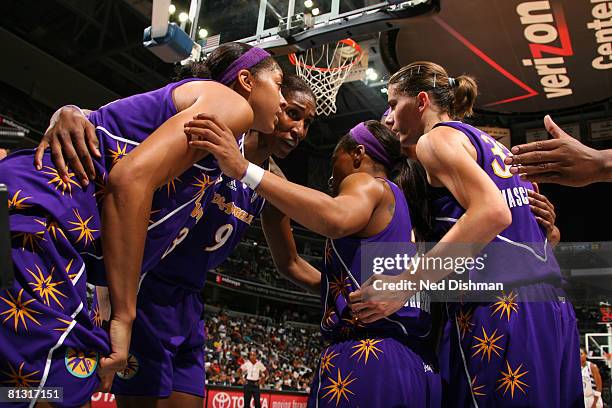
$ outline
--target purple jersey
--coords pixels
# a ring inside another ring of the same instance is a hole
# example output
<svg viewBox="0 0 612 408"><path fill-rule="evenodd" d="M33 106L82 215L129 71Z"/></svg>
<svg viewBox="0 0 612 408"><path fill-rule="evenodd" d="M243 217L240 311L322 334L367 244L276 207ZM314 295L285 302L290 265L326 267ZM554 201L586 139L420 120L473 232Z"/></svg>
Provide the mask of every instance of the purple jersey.
<svg viewBox="0 0 612 408"><path fill-rule="evenodd" d="M142 266L142 272L150 271L164 257L170 253L189 235L190 231L201 219L208 201L212 196L212 187L217 182L221 173L213 156L209 155L155 192L153 198ZM99 170L105 179L113 166L167 120L177 113L172 96L174 89L183 84L197 79L193 78L170 84L160 89L112 102L91 113L88 119L95 125L100 144L100 149L104 154L100 164L104 170ZM103 265L95 262L97 272L92 280L97 283L103 283ZM95 245L96 250L88 253L93 259L101 259L101 245ZM96 196L102 196L103 183L99 183L96 190Z"/></svg>
<svg viewBox="0 0 612 408"><path fill-rule="evenodd" d="M375 255L379 256L391 247L396 251L398 246L407 249L411 256L417 252L411 241L412 229L408 206L402 191L392 182L385 180L393 192L395 200L394 214L388 225L382 232L367 238L354 238L348 237L327 241L321 287L324 313L321 325L322 333L333 341L323 350L318 368L313 381L307 407L369 407L373 408L394 407L440 408L441 389L439 376L434 371L433 359L427 349L425 337L430 330L431 324L428 301L420 292L410 300L410 306L405 306L396 313L372 324L363 324L352 316L347 304L349 293L359 288L359 283L366 278L367 271L361 268L362 256L370 252L369 246L376 246ZM341 397L336 397L339 384L344 393Z"/></svg>
<svg viewBox="0 0 612 408"><path fill-rule="evenodd" d="M83 406L100 383L96 373L99 357L110 352L108 334L101 328L102 320L95 295L92 303L87 295L86 279L97 271L98 282L104 279L101 245L101 208L105 183L112 166L177 112L172 99L172 92L182 81L151 92L113 102L92 113L89 118L95 126L103 157L94 161L98 178L83 189L70 171L67 182L60 178L47 150L43 157L43 167L39 172L33 168L33 150L19 151L0 161L0 182L6 183L9 193L11 252L16 278L11 288L0 291L0 383L17 386L26 385L35 387L60 386L64 388L64 406ZM213 158L207 157L157 191L154 195L146 241L143 270L148 270L176 245L200 219L220 172Z"/></svg>
<svg viewBox="0 0 612 408"><path fill-rule="evenodd" d="M504 163L504 158L510 154L506 147L484 132L470 125L455 121L439 123L435 126L447 126L460 131L467 136L477 152L477 162L499 189L511 212L513 222L491 242L501 243L494 249L497 253L495 257L488 257L486 270L470 274L470 279L476 281L524 284L540 281L559 282L561 278L559 267L550 247L543 229L538 223L530 208L527 190L533 190L532 183L521 180L519 176L511 174L508 167ZM440 237L449 230L465 211L453 196L444 188L434 189L433 212L436 220L434 228ZM510 259L512 273L508 273ZM503 242L503 255L500 248Z"/></svg>
<svg viewBox="0 0 612 408"><path fill-rule="evenodd" d="M204 220L194 227L188 238L177 247L175 251L166 257L162 261L152 272L165 279L171 279L173 283L192 289L199 290L205 285L206 271L215 268L225 261L239 243L256 216L260 214L265 203L265 199L240 181L226 177L220 177L220 182L216 184L208 205L204 210Z"/></svg>
<svg viewBox="0 0 612 408"><path fill-rule="evenodd" d="M369 243L412 243L412 226L407 202L403 193L398 186L385 179L393 192L395 200L395 210L389 225L381 232L371 237L365 238L348 237L337 239L329 239L326 243L324 269L321 288L324 312L321 324L322 334L333 338L349 338L364 332L403 337L425 337L429 332L431 323L429 299L425 293L418 293L409 301L410 305L404 307L394 314L375 323L364 325L352 317L348 304L349 293L358 289L368 276L362 273L361 263L363 246ZM416 253L416 245L409 245L410 257Z"/></svg>

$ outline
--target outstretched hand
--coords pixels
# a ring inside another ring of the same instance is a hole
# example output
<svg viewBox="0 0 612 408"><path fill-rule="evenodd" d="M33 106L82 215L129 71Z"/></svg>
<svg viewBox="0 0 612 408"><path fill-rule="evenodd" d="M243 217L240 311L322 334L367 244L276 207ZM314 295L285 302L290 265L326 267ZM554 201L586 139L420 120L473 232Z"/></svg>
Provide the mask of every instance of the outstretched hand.
<svg viewBox="0 0 612 408"><path fill-rule="evenodd" d="M563 131L547 114L544 119L544 126L553 139L514 146L512 150L513 156L508 156L505 160L505 164L512 165L510 172L516 174L520 174L522 178L532 182L553 183L577 187L584 186L597 181L601 174L604 164L603 152L587 147Z"/></svg>
<svg viewBox="0 0 612 408"><path fill-rule="evenodd" d="M242 155L239 149L235 137L230 128L220 121L213 115L202 113L195 116L193 120L185 124L184 132L190 137L190 146L196 148L206 150L215 156L223 173L232 178L240 180L244 175L248 166L248 162Z"/></svg>

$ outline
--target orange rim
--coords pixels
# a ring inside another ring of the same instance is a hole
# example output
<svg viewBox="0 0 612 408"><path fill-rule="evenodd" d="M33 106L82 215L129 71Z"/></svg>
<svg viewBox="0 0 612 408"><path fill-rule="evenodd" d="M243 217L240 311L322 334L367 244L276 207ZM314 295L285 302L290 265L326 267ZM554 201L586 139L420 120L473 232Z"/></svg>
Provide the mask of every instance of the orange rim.
<svg viewBox="0 0 612 408"><path fill-rule="evenodd" d="M358 62L359 62L362 56L362 50L358 43L348 37L347 39L343 39L337 42L342 43L351 47L355 49L358 55L352 62L341 67L333 68L327 68L319 67L302 63L298 61L295 53L288 54L289 61L294 65L298 65L307 69L323 72L338 71L348 69Z"/></svg>

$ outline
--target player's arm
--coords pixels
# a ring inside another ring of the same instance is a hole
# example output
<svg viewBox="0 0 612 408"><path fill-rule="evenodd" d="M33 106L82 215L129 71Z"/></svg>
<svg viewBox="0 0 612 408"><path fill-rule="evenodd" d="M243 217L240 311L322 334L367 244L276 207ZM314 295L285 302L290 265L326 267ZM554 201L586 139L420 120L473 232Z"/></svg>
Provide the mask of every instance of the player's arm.
<svg viewBox="0 0 612 408"><path fill-rule="evenodd" d="M453 243L476 243L487 244L498 234L510 225L512 221L511 213L497 187L487 174L477 163L471 155L469 150L471 146L462 133L449 127L439 127L434 129L420 139L417 145L417 156L426 170L428 177L446 187L462 207L466 210L464 214L442 238L440 242Z"/></svg>
<svg viewBox="0 0 612 408"><path fill-rule="evenodd" d="M271 204L267 203L262 213L261 220L264 233L275 265L280 275L289 280L297 285L315 293L319 293L321 280L321 272L304 259L298 254L294 238L291 229L290 218L281 212Z"/></svg>
<svg viewBox="0 0 612 408"><path fill-rule="evenodd" d="M210 82L201 84L206 87L206 92L187 108L165 122L144 141L113 167L109 174L105 190L102 215L102 244L111 304L111 325L110 330L112 353L109 359L123 363L127 357L132 323L136 314L136 296L153 194L158 187L174 179L209 152L190 148L183 128L183 124L199 112L205 111L217 117L219 121L226 124L235 138L251 126L253 113L245 99L224 86ZM181 100L181 86L175 92L175 100Z"/></svg>
<svg viewBox="0 0 612 408"><path fill-rule="evenodd" d="M596 390L594 390L594 401L593 406L596 406L598 399L601 399L601 394L603 389L603 385L601 376L597 365L592 363L588 363L591 364L591 371L596 384Z"/></svg>
<svg viewBox="0 0 612 408"><path fill-rule="evenodd" d="M339 238L354 234L364 229L367 225L376 206L380 201L384 192L383 187L374 177L365 173L357 173L349 175L341 183L338 196L332 197L324 193L285 180L267 171L257 189L259 194L264 197L281 211L307 228L329 238Z"/></svg>
<svg viewBox="0 0 612 408"><path fill-rule="evenodd" d="M337 198L323 193L288 181L266 170L256 190L262 196L285 214L307 228L329 238L337 238L351 235L360 231L367 226L371 216L384 191L383 186L370 175L363 173L352 174L342 181ZM200 120L186 124L186 132L192 136L191 146L205 149L215 155L223 172L230 177L241 180L250 164L241 154L230 132L205 115L200 115Z"/></svg>
<svg viewBox="0 0 612 408"><path fill-rule="evenodd" d="M321 278L321 272L304 259L299 256L293 235L290 223L290 218L281 212L275 207L267 202L261 216L262 227L275 265L280 275L289 280L297 285L315 293L319 293ZM281 170L271 158L270 161L270 171L274 174L282 178L287 179Z"/></svg>
<svg viewBox="0 0 612 408"><path fill-rule="evenodd" d="M92 157L100 158L99 145L94 126L86 117L91 111L81 109L74 105L67 105L57 110L52 117L49 125L35 152L34 165L38 170L42 170L42 158L46 149L51 146L51 158L61 178L67 182L68 174L67 165L73 171L83 187L87 186L91 180L95 179L96 175Z"/></svg>

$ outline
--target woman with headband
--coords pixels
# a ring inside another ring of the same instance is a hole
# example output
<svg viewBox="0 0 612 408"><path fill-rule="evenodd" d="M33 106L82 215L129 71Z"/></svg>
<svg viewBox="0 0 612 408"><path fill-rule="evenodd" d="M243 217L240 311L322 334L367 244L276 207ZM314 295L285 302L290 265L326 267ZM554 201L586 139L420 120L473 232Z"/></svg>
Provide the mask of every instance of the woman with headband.
<svg viewBox="0 0 612 408"><path fill-rule="evenodd" d="M280 92L283 75L278 65L267 52L244 44L230 43L217 48L203 64L194 65L193 77L150 92L115 101L91 113L88 118L95 126L100 149L107 154L95 159L97 179L86 187L79 186L71 172L61 176L45 152L39 171L32 169L33 151L18 151L0 162L0 182L8 185L10 198L10 229L13 240L12 256L16 277L13 287L0 293L0 315L4 318L0 328L0 382L8 385L38 387L63 387L63 401L56 406L86 406L95 389L109 390L115 372L126 368L133 321L136 315L136 298L141 272L149 270L174 249L200 220L220 171L213 157L205 151L190 148L182 125L202 111L215 118L232 134L233 142L249 128L270 134L285 103ZM111 313L108 333L100 327L101 319L96 300L90 305L87 300L86 281L109 286Z"/></svg>
<svg viewBox="0 0 612 408"><path fill-rule="evenodd" d="M388 101L392 109L393 130L399 133L402 149L408 156L410 147L416 145L416 157L426 170L433 203L434 228L440 244L428 253L435 257L455 256L486 257L483 268L469 268L467 274L471 282L503 283L505 290L484 296L475 291L447 305L448 317L440 352L441 373L447 384L444 395L444 407L517 407L575 407L583 405L579 353L579 337L573 308L562 288L562 276L547 238L547 228L538 224L542 212L536 208L530 192L536 187L514 175L504 161L510 153L507 148L482 131L458 120L471 114L478 93L474 78L464 75L452 79L440 65L429 62L415 62L401 69L389 79ZM353 311L364 321L376 321L394 312L397 306L385 300L388 295L365 284L360 292L351 294ZM401 276L386 279L438 280L454 271L418 269ZM410 296L410 291L405 291L404 298Z"/></svg>
<svg viewBox="0 0 612 408"><path fill-rule="evenodd" d="M204 304L201 294L206 281L207 271L216 268L228 258L244 236L255 217L261 215L263 219L270 211L263 211L265 200L255 192L236 180L224 176L213 187L211 203L205 210L206 215L172 251L142 277L137 304L137 315L134 321L127 368L114 378L112 390L121 406L140 403L141 397L166 398L171 402L180 400L180 406L202 406L205 387L204 345L205 345L203 312ZM304 139L315 116L316 98L307 83L295 75L284 75L281 91L287 103L273 132L269 134L249 130L241 141L245 157L263 167L271 165L271 156L284 158ZM54 163L69 151L67 146L78 151L80 139L86 150L72 160L70 166L88 168L87 159L96 153L87 149L85 142L85 132L95 132L93 125L72 106L63 107L40 145L61 138L60 130L71 135L73 139L57 144L51 143ZM272 232L265 226L282 224L281 220L264 225L270 251L286 255L291 252L284 231ZM319 271L300 269L300 284L311 290L319 292L320 276ZM294 269L288 263L281 263L278 268L291 277ZM98 287L98 295L106 300L105 288ZM198 126L198 119L189 122L189 126ZM84 176L81 181L92 177ZM184 74L191 75L191 69Z"/></svg>
<svg viewBox="0 0 612 408"><path fill-rule="evenodd" d="M330 182L332 196L285 180L245 160L235 146L229 129L210 120L207 129L189 129L193 145L211 152L217 159L224 173L245 183L282 212L307 228L327 237L321 288L323 312L321 331L330 343L323 352L312 387L308 407L438 407L440 398L439 379L424 341L430 330L429 301L418 296L389 318L374 324L364 324L352 314L348 305L349 295L372 270L361 268L362 250L369 245L400 243L401 250L414 255L413 233L418 236L422 231L413 231L412 213L419 214L418 202L407 201L408 192L413 195L415 175L410 162L401 157L398 139L377 121L361 122L339 140L332 158L333 173ZM401 187L391 181L397 174Z"/></svg>

